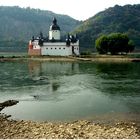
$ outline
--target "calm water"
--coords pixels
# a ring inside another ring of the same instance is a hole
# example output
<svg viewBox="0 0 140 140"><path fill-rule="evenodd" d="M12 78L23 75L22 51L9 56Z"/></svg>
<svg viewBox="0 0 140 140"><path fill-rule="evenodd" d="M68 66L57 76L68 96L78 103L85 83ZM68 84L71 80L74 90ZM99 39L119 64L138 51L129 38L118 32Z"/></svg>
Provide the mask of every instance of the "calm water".
<svg viewBox="0 0 140 140"><path fill-rule="evenodd" d="M6 108L3 112L7 114L11 114L13 118L30 120L57 121L63 120L68 121L68 120L85 119L91 118L94 116L102 116L110 114L130 114L140 114L140 63L88 63L56 62L27 62L23 63L15 62L6 62L4 63L0 63L0 102L11 99L19 100L19 104L12 107Z"/></svg>
<svg viewBox="0 0 140 140"><path fill-rule="evenodd" d="M1 52L0 50L0 57L4 56L5 57L9 57L18 56L16 57L27 56L28 55L27 52Z"/></svg>

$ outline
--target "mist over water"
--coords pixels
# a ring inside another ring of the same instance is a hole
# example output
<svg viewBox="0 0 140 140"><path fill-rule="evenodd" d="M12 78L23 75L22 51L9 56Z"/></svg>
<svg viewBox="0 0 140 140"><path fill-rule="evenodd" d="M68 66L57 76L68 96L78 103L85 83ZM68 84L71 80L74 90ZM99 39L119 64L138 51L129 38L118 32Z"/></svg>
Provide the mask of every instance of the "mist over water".
<svg viewBox="0 0 140 140"><path fill-rule="evenodd" d="M7 108L3 112L7 114L11 114L13 118L20 119L32 120L49 121L63 121L92 118L93 116L100 115L102 116L106 114L119 114L123 113L128 114L139 114L140 102L140 65L136 63L93 63L53 62L38 62L32 61L23 63L17 62L10 62L0 63L0 102L11 99L19 100L19 104L15 106Z"/></svg>

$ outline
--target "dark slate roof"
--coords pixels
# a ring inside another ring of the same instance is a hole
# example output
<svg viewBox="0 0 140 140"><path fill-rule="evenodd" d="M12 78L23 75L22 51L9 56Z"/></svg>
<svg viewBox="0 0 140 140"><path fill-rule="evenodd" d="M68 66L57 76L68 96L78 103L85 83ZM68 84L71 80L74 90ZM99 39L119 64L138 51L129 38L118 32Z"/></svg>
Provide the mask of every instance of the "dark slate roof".
<svg viewBox="0 0 140 140"><path fill-rule="evenodd" d="M56 18L53 19L53 23L50 27L50 30L60 30L60 28L57 24L57 22Z"/></svg>

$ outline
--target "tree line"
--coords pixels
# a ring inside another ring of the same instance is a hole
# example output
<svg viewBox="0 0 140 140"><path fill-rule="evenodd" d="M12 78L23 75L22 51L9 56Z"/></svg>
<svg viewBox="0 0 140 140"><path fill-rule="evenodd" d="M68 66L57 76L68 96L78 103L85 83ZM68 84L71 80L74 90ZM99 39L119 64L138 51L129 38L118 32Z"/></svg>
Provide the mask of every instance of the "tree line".
<svg viewBox="0 0 140 140"><path fill-rule="evenodd" d="M95 44L96 48L100 55L101 54L107 54L109 53L115 55L113 54L117 54L122 53L120 54L126 53L126 54L133 51L135 47L135 46L132 40L130 40L128 36L126 34L120 33L114 33L107 35L103 35L98 38L97 39L95 42Z"/></svg>

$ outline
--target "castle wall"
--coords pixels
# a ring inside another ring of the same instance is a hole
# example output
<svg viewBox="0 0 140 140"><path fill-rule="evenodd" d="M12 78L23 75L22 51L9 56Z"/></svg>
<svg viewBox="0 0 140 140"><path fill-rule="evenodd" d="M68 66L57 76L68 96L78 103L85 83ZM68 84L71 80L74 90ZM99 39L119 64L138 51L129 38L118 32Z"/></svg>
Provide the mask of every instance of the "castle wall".
<svg viewBox="0 0 140 140"><path fill-rule="evenodd" d="M41 54L41 49L28 49L28 55L33 56L40 56Z"/></svg>
<svg viewBox="0 0 140 140"><path fill-rule="evenodd" d="M72 51L73 54L75 55L79 55L80 54L79 51L79 41L75 42L77 43L71 43Z"/></svg>
<svg viewBox="0 0 140 140"><path fill-rule="evenodd" d="M79 55L79 42L73 43L71 43L69 47L68 45L67 47L66 42L45 42L44 41L43 46L39 46L37 42L35 40L30 46L29 44L28 55L35 56L43 55L58 56L66 56L75 55Z"/></svg>
<svg viewBox="0 0 140 140"><path fill-rule="evenodd" d="M44 55L60 56L67 56L72 55L72 48L65 45L67 44L64 42L58 42L56 43L44 43L41 49L41 54Z"/></svg>

